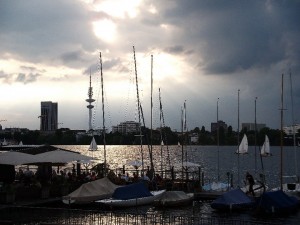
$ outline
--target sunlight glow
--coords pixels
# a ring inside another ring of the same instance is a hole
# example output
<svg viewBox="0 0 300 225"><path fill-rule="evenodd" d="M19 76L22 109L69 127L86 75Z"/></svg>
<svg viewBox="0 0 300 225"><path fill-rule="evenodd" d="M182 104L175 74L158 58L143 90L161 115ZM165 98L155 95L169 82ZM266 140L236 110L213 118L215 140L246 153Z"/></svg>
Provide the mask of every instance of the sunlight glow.
<svg viewBox="0 0 300 225"><path fill-rule="evenodd" d="M158 12L155 6L154 5L150 5L149 12L153 14L157 14Z"/></svg>
<svg viewBox="0 0 300 225"><path fill-rule="evenodd" d="M103 20L96 21L92 23L94 32L97 37L102 40L106 42L111 43L115 41L117 33L116 30L116 25L111 20L105 19Z"/></svg>
<svg viewBox="0 0 300 225"><path fill-rule="evenodd" d="M97 5L96 6L96 11L100 12L101 11L106 13L114 17L123 18L127 17L133 18L137 16L139 12L138 10L138 6L142 3L142 0L132 0L128 1L120 0L105 0L107 1L102 1Z"/></svg>

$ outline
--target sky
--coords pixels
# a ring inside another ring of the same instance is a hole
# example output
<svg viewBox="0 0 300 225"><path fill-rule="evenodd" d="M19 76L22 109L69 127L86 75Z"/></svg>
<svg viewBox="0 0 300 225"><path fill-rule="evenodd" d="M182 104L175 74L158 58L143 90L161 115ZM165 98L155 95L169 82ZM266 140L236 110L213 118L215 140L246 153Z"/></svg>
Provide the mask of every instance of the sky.
<svg viewBox="0 0 300 225"><path fill-rule="evenodd" d="M41 101L58 102L58 126L73 129L88 129L88 112L86 99L88 98L89 76L91 76L95 106L93 113L93 128L103 127L101 87L101 75L99 55L101 51L104 97L104 124L108 128L125 121L139 121L136 104L137 100L136 79L146 127L160 127L159 88L164 118L164 125L180 132L182 108L186 101L186 121L188 129L204 126L209 132L211 123L221 119L235 130L243 123L262 123L273 129L280 129L281 121L280 113L283 108L283 126L289 126L293 123L300 123L300 76L300 0L232 0L228 1L216 0L166 0L162 1L144 0L25 0L0 0L0 123L3 128L26 128L35 130L40 128ZM283 73L283 96L281 94ZM151 95L153 104L151 108Z"/></svg>

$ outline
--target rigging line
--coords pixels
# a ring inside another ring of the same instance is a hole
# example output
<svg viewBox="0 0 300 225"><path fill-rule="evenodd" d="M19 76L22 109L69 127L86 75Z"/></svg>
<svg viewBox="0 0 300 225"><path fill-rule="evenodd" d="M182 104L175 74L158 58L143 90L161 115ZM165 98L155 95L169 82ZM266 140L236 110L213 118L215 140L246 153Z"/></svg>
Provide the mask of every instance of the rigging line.
<svg viewBox="0 0 300 225"><path fill-rule="evenodd" d="M143 111L139 96L138 82L137 73L136 59L135 54L135 49L133 45L134 60L135 66L136 85L137 97L139 109L138 111L139 113L139 118L141 118L143 122L143 127L145 130L145 121L143 113ZM154 166L153 162L152 151L149 144L148 136L147 134L145 135L147 142L148 148L150 161L151 173L154 172ZM141 128L141 124L140 127L140 132L142 131ZM153 175L152 173L151 176Z"/></svg>
<svg viewBox="0 0 300 225"><path fill-rule="evenodd" d="M129 81L128 84L127 98L125 102L126 102L125 113L124 117L124 121L127 121L127 117L129 117L129 107L130 109L129 103L131 99L130 96L133 96L132 91L133 93L134 82L134 78L133 74L134 72L133 67L133 63L130 63ZM136 121L136 120L137 119L133 120ZM135 100L134 102L136 102Z"/></svg>
<svg viewBox="0 0 300 225"><path fill-rule="evenodd" d="M104 102L106 106L107 110L106 109L106 114L108 114L108 118L110 126L111 128L112 126L112 120L110 106L107 96L107 92L105 87L103 87L104 89L104 96L105 100Z"/></svg>
<svg viewBox="0 0 300 225"><path fill-rule="evenodd" d="M104 100L103 79L102 64L102 60L101 53L100 51L99 55L101 78L101 87L102 93L101 91L102 95L102 113L103 119L102 117L103 121L103 136L104 152L104 175L106 175L106 167L107 169L106 164L106 140L105 135L106 131L105 124L105 115L104 104Z"/></svg>
<svg viewBox="0 0 300 225"><path fill-rule="evenodd" d="M93 113L93 126L95 130L96 124L96 115L98 108L100 92L101 83L100 84L99 76L96 76L96 85L97 83L96 88L97 86L96 91L96 98L95 105ZM98 72L100 72L100 65L98 65L97 68Z"/></svg>
<svg viewBox="0 0 300 225"><path fill-rule="evenodd" d="M128 71L127 77L129 77L127 84L127 94L122 96L123 100L121 100L120 108L119 113L123 112L122 113L121 118L123 118L123 121L131 121L134 119L129 119L132 115L132 113L129 116L130 109L136 107L135 102L136 104L136 100L132 101L132 96L134 96L132 93L134 89L134 83L135 85L134 78L134 70L133 59L131 60L129 60L128 64L127 64L129 72ZM131 110L131 112L135 113L136 112ZM133 120L136 121L136 119ZM133 104L135 105L132 105Z"/></svg>
<svg viewBox="0 0 300 225"><path fill-rule="evenodd" d="M163 109L161 101L161 96L160 87L159 90L159 95L160 111L160 116L162 124L162 126L165 130L165 127L166 129L164 116ZM163 132L164 133L165 143L166 141L167 155L167 161L169 165L170 170L171 169L170 154L168 146L167 136L166 132ZM161 133L161 138L162 140L162 131Z"/></svg>
<svg viewBox="0 0 300 225"><path fill-rule="evenodd" d="M136 64L135 49L133 45L134 66L135 70L136 86L137 105L138 112L139 126L140 143L141 148L139 149L141 149L142 163L142 171L144 171L143 153L142 144L142 138L141 121L141 107L139 95L138 79L137 74L137 68Z"/></svg>

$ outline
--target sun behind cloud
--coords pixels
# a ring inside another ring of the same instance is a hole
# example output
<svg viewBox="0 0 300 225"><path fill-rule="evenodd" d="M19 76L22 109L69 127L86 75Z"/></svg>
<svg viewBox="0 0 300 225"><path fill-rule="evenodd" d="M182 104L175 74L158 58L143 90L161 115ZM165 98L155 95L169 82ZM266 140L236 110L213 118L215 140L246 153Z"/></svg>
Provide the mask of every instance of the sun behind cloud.
<svg viewBox="0 0 300 225"><path fill-rule="evenodd" d="M123 18L127 17L132 18L136 17L139 11L138 10L139 5L142 3L142 0L132 0L128 1L120 0L107 0L105 1L99 1L101 2L95 4L95 7L96 11L100 12L101 11L106 13L111 16L119 18Z"/></svg>
<svg viewBox="0 0 300 225"><path fill-rule="evenodd" d="M113 21L107 19L95 21L93 23L92 22L94 34L100 39L106 42L110 43L114 42L117 36L116 25Z"/></svg>

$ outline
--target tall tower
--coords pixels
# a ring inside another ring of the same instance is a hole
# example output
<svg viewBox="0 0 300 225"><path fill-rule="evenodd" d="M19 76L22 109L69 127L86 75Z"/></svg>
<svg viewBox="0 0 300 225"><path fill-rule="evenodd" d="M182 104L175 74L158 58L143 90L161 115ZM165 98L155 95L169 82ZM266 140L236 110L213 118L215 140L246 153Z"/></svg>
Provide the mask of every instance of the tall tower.
<svg viewBox="0 0 300 225"><path fill-rule="evenodd" d="M40 120L40 130L43 131L53 131L57 130L58 126L58 104L50 101L43 101L45 102L41 102L41 115L39 116Z"/></svg>
<svg viewBox="0 0 300 225"><path fill-rule="evenodd" d="M89 130L90 132L93 128L92 127L92 109L95 107L91 104L96 100L94 99L92 99L93 93L93 89L91 85L91 71L90 74L90 83L89 83L90 85L88 91L88 99L86 99L86 102L90 103L87 106L87 107L89 111Z"/></svg>

